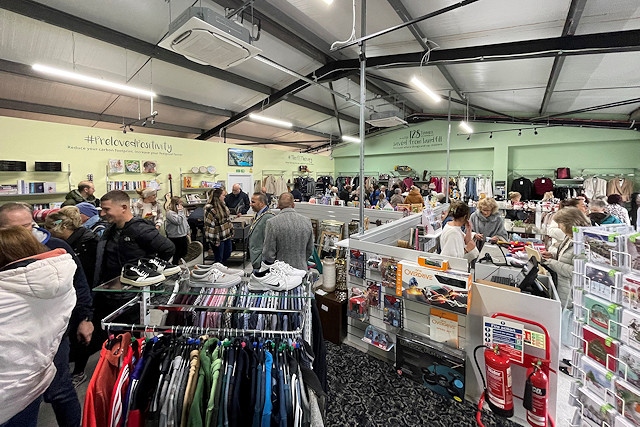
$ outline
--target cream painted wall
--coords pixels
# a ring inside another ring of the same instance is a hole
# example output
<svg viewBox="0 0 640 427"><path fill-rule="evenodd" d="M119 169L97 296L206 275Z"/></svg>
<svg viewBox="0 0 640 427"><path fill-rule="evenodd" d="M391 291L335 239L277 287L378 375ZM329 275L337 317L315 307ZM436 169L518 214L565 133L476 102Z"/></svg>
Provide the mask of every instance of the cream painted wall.
<svg viewBox="0 0 640 427"><path fill-rule="evenodd" d="M285 171L285 179L291 179L300 165L307 165L314 177L316 172L329 173L334 172L334 161L326 156L290 152L212 142L128 132L127 134L116 131L4 117L0 117L0 159L27 161L27 170L33 170L35 161L62 161L64 170L70 164L72 189L89 174L93 174L98 197L106 192L106 169L109 159L134 160L157 160L161 194L168 190L167 175L172 173L174 193L180 194L180 169L187 172L194 166L213 166L218 170L216 180L226 180L227 173L252 173L254 180L261 180L265 171ZM0 184L15 184L18 178L30 181L56 181L58 193L67 190L65 176L58 174L17 174L2 172L0 176ZM254 150L254 163L252 167L227 167L227 148L233 147L250 148ZM149 180L149 175L128 173L119 175L111 180ZM33 201L50 202L61 196L46 196ZM194 180L214 180L211 175L194 175ZM14 197L3 197L0 202L8 201Z"/></svg>

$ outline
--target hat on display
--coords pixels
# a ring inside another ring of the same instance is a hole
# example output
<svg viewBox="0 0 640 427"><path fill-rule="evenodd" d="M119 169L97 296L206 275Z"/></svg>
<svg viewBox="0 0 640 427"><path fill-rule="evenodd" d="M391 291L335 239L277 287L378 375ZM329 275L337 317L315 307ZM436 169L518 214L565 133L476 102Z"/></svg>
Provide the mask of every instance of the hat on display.
<svg viewBox="0 0 640 427"><path fill-rule="evenodd" d="M87 202L81 202L76 205L80 213L88 217L92 217L96 215L98 215L98 211L96 207L92 204Z"/></svg>

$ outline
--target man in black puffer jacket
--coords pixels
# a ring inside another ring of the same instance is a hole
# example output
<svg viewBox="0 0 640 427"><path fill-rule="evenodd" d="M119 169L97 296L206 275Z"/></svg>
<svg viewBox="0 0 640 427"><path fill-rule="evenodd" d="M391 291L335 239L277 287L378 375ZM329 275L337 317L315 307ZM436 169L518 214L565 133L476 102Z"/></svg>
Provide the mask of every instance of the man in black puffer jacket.
<svg viewBox="0 0 640 427"><path fill-rule="evenodd" d="M119 276L124 265L129 263L136 264L140 258L156 256L166 261L170 260L175 251L175 246L169 239L159 233L155 226L142 218L134 218L130 208L130 198L126 192L118 190L113 190L101 197L102 215L109 225L98 243L94 276L94 287ZM96 294L96 308L95 316L99 319L114 311L132 298L132 294L128 293L101 292ZM137 323L138 313L130 312L118 318L126 323Z"/></svg>

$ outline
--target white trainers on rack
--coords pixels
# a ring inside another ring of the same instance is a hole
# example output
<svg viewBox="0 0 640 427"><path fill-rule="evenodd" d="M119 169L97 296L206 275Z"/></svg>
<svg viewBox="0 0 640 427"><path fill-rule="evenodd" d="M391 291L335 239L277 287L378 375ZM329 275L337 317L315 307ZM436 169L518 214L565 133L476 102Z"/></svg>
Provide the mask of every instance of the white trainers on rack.
<svg viewBox="0 0 640 427"><path fill-rule="evenodd" d="M270 290L277 291L285 291L293 289L301 284L303 278L300 276L293 275L282 265L273 263L268 270L251 274L249 285L249 291L266 291Z"/></svg>
<svg viewBox="0 0 640 427"><path fill-rule="evenodd" d="M263 262L262 265L270 268L275 266L280 269L281 269L287 274L304 278L307 274L307 271L295 268L291 266L283 261L276 260L272 265L268 265Z"/></svg>
<svg viewBox="0 0 640 427"><path fill-rule="evenodd" d="M227 267L220 263L216 263L212 264L197 264L194 266L194 270L198 270L205 271L212 269L216 269L221 272L228 275L233 275L241 277L245 277L245 273L243 270L233 269Z"/></svg>
<svg viewBox="0 0 640 427"><path fill-rule="evenodd" d="M204 287L227 288L237 285L241 283L241 277L237 275L232 275L226 274L215 268L204 270L195 270L191 271L190 280L190 285L193 287Z"/></svg>

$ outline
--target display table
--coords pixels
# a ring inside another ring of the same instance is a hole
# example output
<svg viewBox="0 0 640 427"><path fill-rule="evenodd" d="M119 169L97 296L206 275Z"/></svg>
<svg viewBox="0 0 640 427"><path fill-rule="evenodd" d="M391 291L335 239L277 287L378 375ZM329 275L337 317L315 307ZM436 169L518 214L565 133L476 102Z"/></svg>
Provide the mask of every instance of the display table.
<svg viewBox="0 0 640 427"><path fill-rule="evenodd" d="M333 343L340 345L347 335L347 299L345 293L335 292L327 293L316 291L315 296L323 330L323 335L325 339Z"/></svg>

